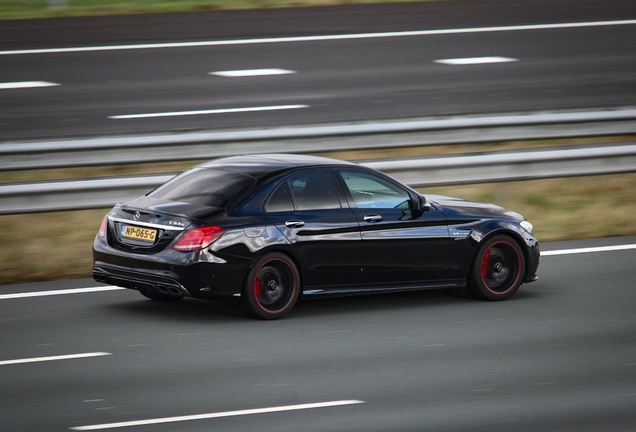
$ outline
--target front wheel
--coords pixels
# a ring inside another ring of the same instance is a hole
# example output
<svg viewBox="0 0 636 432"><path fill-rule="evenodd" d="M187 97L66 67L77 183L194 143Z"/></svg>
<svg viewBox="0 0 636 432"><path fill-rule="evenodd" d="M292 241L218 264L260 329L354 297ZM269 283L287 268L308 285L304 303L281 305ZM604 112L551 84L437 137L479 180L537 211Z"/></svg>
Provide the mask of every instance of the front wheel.
<svg viewBox="0 0 636 432"><path fill-rule="evenodd" d="M475 258L469 275L468 288L471 293L480 298L493 301L504 300L513 296L520 287L525 269L525 259L519 244L513 239L504 235L499 235L488 239L480 248Z"/></svg>
<svg viewBox="0 0 636 432"><path fill-rule="evenodd" d="M282 318L289 313L298 300L300 289L300 285L298 269L292 260L284 254L273 253L260 258L251 269L244 285L241 297L243 308L248 314L262 319L270 320Z"/></svg>

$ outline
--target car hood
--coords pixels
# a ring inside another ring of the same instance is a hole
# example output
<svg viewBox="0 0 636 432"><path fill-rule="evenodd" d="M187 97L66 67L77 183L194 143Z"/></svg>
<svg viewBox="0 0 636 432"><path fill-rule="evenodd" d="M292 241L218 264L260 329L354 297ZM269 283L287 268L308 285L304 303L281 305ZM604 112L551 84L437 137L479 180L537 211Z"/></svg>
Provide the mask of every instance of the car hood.
<svg viewBox="0 0 636 432"><path fill-rule="evenodd" d="M438 195L426 195L427 201L437 206L446 214L452 213L463 216L472 217L491 217L506 218L518 221L521 221L525 219L522 215L508 210L502 207L493 204L473 201L453 197Z"/></svg>

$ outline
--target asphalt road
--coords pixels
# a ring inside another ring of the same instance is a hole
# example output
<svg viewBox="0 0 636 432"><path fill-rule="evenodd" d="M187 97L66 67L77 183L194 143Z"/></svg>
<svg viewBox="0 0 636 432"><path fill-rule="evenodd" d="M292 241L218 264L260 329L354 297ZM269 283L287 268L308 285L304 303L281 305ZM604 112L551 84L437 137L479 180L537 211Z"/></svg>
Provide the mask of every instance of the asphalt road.
<svg viewBox="0 0 636 432"><path fill-rule="evenodd" d="M238 128L251 128L468 114L611 108L633 105L636 100L636 2L624 0L590 1L569 0L547 1L470 0L298 9L43 20L9 21L0 24L0 141L44 138ZM252 76L228 77L218 72L249 71ZM467 64L448 64L448 60L471 59ZM263 69L276 69L285 74L264 74Z"/></svg>
<svg viewBox="0 0 636 432"><path fill-rule="evenodd" d="M87 427L135 431L415 431L632 431L636 425L636 302L633 290L636 273L636 237L544 244L539 281L524 286L512 300L499 303L480 302L456 293L435 291L302 302L288 318L271 323L246 319L236 307L187 299L177 304L158 304L128 290L41 296L64 290L97 285L87 280L0 287L0 408L3 432L58 431ZM632 249L575 253L571 249L632 244ZM45 358L81 354L87 357L49 359ZM554 250L567 250L565 255L549 255Z"/></svg>

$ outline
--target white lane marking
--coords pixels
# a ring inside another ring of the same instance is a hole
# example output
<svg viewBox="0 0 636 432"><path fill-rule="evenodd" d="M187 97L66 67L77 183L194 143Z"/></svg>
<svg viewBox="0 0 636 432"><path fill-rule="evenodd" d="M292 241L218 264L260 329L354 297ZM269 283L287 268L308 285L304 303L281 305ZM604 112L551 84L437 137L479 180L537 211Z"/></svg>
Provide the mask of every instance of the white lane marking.
<svg viewBox="0 0 636 432"><path fill-rule="evenodd" d="M189 42L145 44L105 46L77 47L38 49L14 50L0 51L0 55L11 55L34 54L84 52L154 49L239 45L300 42L345 40L379 38L461 34L536 30L615 26L636 24L636 19L626 20L568 23L488 27L410 31L374 33L310 36L232 40L203 41Z"/></svg>
<svg viewBox="0 0 636 432"><path fill-rule="evenodd" d="M51 82L41 81L24 81L20 82L10 82L0 83L0 90L15 89L34 88L49 87L56 86L60 86L61 84Z"/></svg>
<svg viewBox="0 0 636 432"><path fill-rule="evenodd" d="M165 117L182 116L205 115L220 114L235 113L258 112L263 111L286 110L300 109L310 107L307 105L283 105L279 106L272 106L250 107L241 108L219 109L175 112L153 113L137 114L121 115L109 116L110 119L135 119L150 118Z"/></svg>
<svg viewBox="0 0 636 432"><path fill-rule="evenodd" d="M98 287L91 287L83 288L45 291L29 292L24 293L4 294L0 295L0 300L47 296L64 295L83 293L87 293L118 290L125 290L125 288L114 286L100 286ZM628 244L626 245L621 245L597 247L581 248L567 249L548 251L542 251L540 256L552 256L574 254L629 250L636 249L636 244Z"/></svg>
<svg viewBox="0 0 636 432"><path fill-rule="evenodd" d="M73 289L54 290L48 291L43 291L20 293L8 294L4 294L0 295L0 300L14 299L23 298L38 297L73 294L99 292L103 291L122 290L127 288L123 288L114 286L101 286L99 287L92 287Z"/></svg>
<svg viewBox="0 0 636 432"><path fill-rule="evenodd" d="M107 356L112 355L112 353L102 352L95 352L91 353L87 353L66 355L52 356L46 357L30 358L10 360L0 361L0 366L29 363L42 362L51 361L66 360L92 357Z"/></svg>
<svg viewBox="0 0 636 432"><path fill-rule="evenodd" d="M228 417L280 412L321 408L360 404L367 403L359 400L341 400L336 401L273 407L232 411L182 416L151 419L144 420L92 425L76 427L72 427L71 430L84 431L107 429L154 424L158 424L196 420Z"/></svg>
<svg viewBox="0 0 636 432"><path fill-rule="evenodd" d="M592 253L599 252L618 251L625 250L636 249L636 244L629 244L627 245L622 245L610 246L598 247L580 248L559 250L549 251L542 251L541 256L570 255L571 254Z"/></svg>
<svg viewBox="0 0 636 432"><path fill-rule="evenodd" d="M518 59L506 57L493 56L491 57L481 57L465 58L443 59L436 60L433 62L437 63L449 65L471 65L486 64L499 63L514 62L518 61Z"/></svg>
<svg viewBox="0 0 636 432"><path fill-rule="evenodd" d="M209 75L213 75L223 77L228 77L232 78L237 77L247 77L268 76L279 75L294 74L298 72L285 69L270 68L272 69L259 69L239 70L219 71L213 72L209 72Z"/></svg>

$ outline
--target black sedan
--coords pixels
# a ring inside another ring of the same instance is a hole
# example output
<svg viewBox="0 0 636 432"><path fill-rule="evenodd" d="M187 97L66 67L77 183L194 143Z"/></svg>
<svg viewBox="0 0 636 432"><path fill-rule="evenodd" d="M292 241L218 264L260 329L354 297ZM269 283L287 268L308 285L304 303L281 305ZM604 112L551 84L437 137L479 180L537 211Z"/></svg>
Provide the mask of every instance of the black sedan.
<svg viewBox="0 0 636 432"><path fill-rule="evenodd" d="M521 216L497 206L441 196L423 195L380 172L348 162L319 157L291 155L254 155L223 158L199 165L177 176L148 194L113 208L105 217L94 243L94 280L133 289L153 300L173 301L188 297L204 299L237 298L249 315L264 319L278 319L289 313L300 297L344 295L419 289L465 287L479 299L504 300L514 295L522 283L534 281L539 262L539 246L530 223Z"/></svg>

